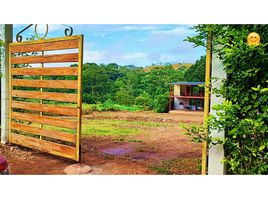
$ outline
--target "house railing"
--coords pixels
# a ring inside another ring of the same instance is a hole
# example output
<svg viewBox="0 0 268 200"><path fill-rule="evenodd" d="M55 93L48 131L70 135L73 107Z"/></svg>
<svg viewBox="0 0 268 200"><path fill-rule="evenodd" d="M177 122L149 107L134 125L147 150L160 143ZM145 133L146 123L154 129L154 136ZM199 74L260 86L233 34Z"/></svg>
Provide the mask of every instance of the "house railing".
<svg viewBox="0 0 268 200"><path fill-rule="evenodd" d="M184 92L186 93L181 93L180 97L181 96L191 96L200 97L204 97L204 93L200 92L196 94L194 93L190 93Z"/></svg>

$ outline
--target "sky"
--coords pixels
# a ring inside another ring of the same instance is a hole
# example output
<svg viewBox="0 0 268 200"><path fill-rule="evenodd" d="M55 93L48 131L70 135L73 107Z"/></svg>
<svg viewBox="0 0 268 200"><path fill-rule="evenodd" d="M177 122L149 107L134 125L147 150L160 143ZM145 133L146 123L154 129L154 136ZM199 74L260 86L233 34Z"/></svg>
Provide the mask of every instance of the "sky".
<svg viewBox="0 0 268 200"><path fill-rule="evenodd" d="M183 41L186 37L195 35L194 30L189 28L194 25L156 24L71 24L74 30L73 35L80 34L84 34L84 63L91 62L108 64L109 63L117 63L121 65L133 65L143 67L150 65L153 63L193 63L203 55L205 55L205 48L201 47L194 48L192 43ZM64 36L65 25L49 24L49 29L47 38L60 37ZM14 24L14 42L16 34L25 27L28 26L25 24ZM29 36L34 34L34 25L31 28L22 33L24 39ZM39 24L37 30L41 37L45 31L45 25Z"/></svg>

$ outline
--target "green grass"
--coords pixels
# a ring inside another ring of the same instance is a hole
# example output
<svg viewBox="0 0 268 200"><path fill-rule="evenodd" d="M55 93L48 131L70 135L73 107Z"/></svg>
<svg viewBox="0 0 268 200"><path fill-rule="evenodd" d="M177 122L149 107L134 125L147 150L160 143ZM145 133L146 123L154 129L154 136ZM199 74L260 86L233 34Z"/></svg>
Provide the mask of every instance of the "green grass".
<svg viewBox="0 0 268 200"><path fill-rule="evenodd" d="M159 165L155 166L150 166L149 168L154 171L155 171L160 174L164 174L168 175L173 174L201 174L201 159L199 158L175 158L177 159L173 159L162 161Z"/></svg>
<svg viewBox="0 0 268 200"><path fill-rule="evenodd" d="M72 130L67 128L58 127L49 125L44 125L43 127L47 129L60 131L68 133L75 134L76 132L76 130Z"/></svg>
<svg viewBox="0 0 268 200"><path fill-rule="evenodd" d="M142 143L144 142L142 140L132 139L127 141L129 142Z"/></svg>
<svg viewBox="0 0 268 200"><path fill-rule="evenodd" d="M138 134L143 132L144 126L149 127L153 127L166 126L166 124L162 124L154 122L147 122L133 121L121 120L101 119L95 119L91 120L84 120L82 126L82 134L87 136L92 135L106 136L109 135L115 135L119 136L130 135Z"/></svg>
<svg viewBox="0 0 268 200"><path fill-rule="evenodd" d="M89 114L93 112L94 111L132 111L130 112L142 111L143 109L142 107L138 106L129 106L121 105L111 102L104 102L106 103L94 104L89 104L83 103L82 107L83 113L84 114Z"/></svg>
<svg viewBox="0 0 268 200"><path fill-rule="evenodd" d="M82 123L82 135L85 136L117 136L121 137L144 133L144 129L147 127L152 127L171 126L170 124L154 122L129 121L125 120L107 119L85 119ZM77 133L76 132L75 130L70 130L70 129L53 126L48 125L44 125L44 128L61 131L73 134ZM131 142L143 142L140 140L131 140L133 141L128 141ZM36 125L34 126L38 126L40 125Z"/></svg>
<svg viewBox="0 0 268 200"><path fill-rule="evenodd" d="M110 120L104 119L98 120L100 119L96 119L92 120L85 120L82 126L82 134L85 135L99 135L103 136L114 135L120 136L125 135L129 135L138 134L139 130L138 128L132 127L128 127L129 123L126 122L128 121L116 120Z"/></svg>

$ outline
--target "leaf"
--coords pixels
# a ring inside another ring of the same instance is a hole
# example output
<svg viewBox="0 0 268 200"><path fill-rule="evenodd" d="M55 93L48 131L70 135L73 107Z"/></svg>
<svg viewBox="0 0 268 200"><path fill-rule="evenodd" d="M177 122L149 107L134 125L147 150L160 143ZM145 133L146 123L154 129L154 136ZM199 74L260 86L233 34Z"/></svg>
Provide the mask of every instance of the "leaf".
<svg viewBox="0 0 268 200"><path fill-rule="evenodd" d="M265 145L261 145L259 148L259 151L261 151L265 149Z"/></svg>

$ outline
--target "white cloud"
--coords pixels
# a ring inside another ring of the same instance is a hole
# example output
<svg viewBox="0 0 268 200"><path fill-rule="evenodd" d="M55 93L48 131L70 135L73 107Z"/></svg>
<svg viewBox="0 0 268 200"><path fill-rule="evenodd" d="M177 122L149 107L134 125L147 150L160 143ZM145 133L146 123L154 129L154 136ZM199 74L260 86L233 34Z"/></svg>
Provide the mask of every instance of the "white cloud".
<svg viewBox="0 0 268 200"><path fill-rule="evenodd" d="M123 54L123 59L135 59L146 58L147 56L148 55L142 52L131 52L133 53L128 53L124 55Z"/></svg>
<svg viewBox="0 0 268 200"><path fill-rule="evenodd" d="M180 56L179 55L169 54L162 54L160 57L160 61L163 62L176 62L180 60Z"/></svg>
<svg viewBox="0 0 268 200"><path fill-rule="evenodd" d="M47 28L46 24L33 24L31 27L20 34L23 38L23 40L28 37L34 35L35 35L35 28L36 26L36 31L39 37L43 37L45 35ZM66 27L64 25L56 24L48 24L48 34L47 38L50 37L50 33L60 30L62 30L62 35L64 35L64 31ZM14 24L14 29L16 34L28 26L28 24Z"/></svg>
<svg viewBox="0 0 268 200"><path fill-rule="evenodd" d="M52 32L59 30L63 30L64 32L65 26L57 24L48 24L48 31L49 33ZM46 29L46 24L38 24L37 27L37 32L41 34L42 32L42 34L45 33ZM35 24L34 27L35 29Z"/></svg>
<svg viewBox="0 0 268 200"><path fill-rule="evenodd" d="M167 30L155 30L151 32L153 36L154 35L162 34L175 35L185 35L191 33L193 33L193 30L190 30L189 27L181 26L173 29Z"/></svg>
<svg viewBox="0 0 268 200"><path fill-rule="evenodd" d="M84 54L84 62L97 62L95 63L103 62L103 59L104 61L106 51L104 50L98 51L94 50L90 51L91 50L85 50L83 56Z"/></svg>
<svg viewBox="0 0 268 200"><path fill-rule="evenodd" d="M123 26L119 29L128 31L131 30L142 30L147 31L145 30L150 31L151 31L159 29L159 28L158 26L148 25L125 25L127 26Z"/></svg>

